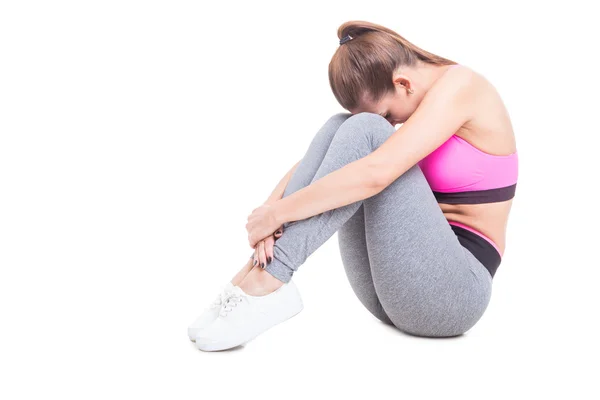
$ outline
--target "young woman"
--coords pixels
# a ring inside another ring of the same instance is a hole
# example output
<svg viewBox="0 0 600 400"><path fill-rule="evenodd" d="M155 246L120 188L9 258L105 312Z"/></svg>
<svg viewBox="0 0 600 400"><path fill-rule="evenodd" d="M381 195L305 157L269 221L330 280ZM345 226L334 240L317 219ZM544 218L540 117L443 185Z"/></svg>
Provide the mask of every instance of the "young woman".
<svg viewBox="0 0 600 400"><path fill-rule="evenodd" d="M317 132L304 156L284 177L265 204L253 211L246 226L250 245L255 251L251 259L223 290L217 299L187 330L200 350L222 350L245 343L271 327L297 314L303 307L299 293L291 278L308 257L337 231L342 261L352 288L362 303L375 317L409 334L430 337L449 337L464 334L481 318L491 298L492 280L504 254L506 226L518 178L518 160L515 139L508 113L495 88L480 74L469 68L421 49L388 28L363 21L349 21L338 29L340 44L329 65L330 85L337 100L349 113L334 114Z"/></svg>

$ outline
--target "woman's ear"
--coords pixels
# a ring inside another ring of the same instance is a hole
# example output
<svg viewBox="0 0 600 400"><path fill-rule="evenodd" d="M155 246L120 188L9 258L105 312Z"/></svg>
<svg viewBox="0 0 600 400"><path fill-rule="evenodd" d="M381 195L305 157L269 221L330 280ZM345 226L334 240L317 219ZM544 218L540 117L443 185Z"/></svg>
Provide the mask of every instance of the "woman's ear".
<svg viewBox="0 0 600 400"><path fill-rule="evenodd" d="M403 89L406 90L411 89L411 83L409 78L402 74L395 74L393 80L394 85L399 89Z"/></svg>

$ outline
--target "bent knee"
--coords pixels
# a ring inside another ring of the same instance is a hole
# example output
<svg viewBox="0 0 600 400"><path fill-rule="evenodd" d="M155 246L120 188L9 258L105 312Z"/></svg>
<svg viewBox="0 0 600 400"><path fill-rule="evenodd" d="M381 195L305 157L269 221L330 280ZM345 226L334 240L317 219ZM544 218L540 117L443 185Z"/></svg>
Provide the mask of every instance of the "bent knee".
<svg viewBox="0 0 600 400"><path fill-rule="evenodd" d="M396 131L395 127L381 115L368 112L360 112L362 113L354 114L345 120L340 127L338 133L355 139L360 138L366 138L371 147L374 151L377 148L390 137L392 133Z"/></svg>
<svg viewBox="0 0 600 400"><path fill-rule="evenodd" d="M347 120L348 123L362 124L366 124L366 126L381 126L387 128L394 126L388 121L382 115L374 113L368 112L361 112L356 114L351 115Z"/></svg>
<svg viewBox="0 0 600 400"><path fill-rule="evenodd" d="M340 124L344 122L348 119L353 116L351 113L347 112L340 112L333 115L329 118L328 122L339 122Z"/></svg>

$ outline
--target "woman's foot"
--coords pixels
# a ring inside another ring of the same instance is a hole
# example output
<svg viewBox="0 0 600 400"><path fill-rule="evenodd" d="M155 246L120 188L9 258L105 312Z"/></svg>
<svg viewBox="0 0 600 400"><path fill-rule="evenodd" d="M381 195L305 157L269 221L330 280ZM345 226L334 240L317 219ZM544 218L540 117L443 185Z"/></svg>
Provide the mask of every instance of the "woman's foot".
<svg viewBox="0 0 600 400"><path fill-rule="evenodd" d="M201 330L205 329L217 319L223 304L229 296L234 286L231 282L227 282L218 295L204 310L195 320L192 324L188 326L188 335L191 341L195 341L195 338Z"/></svg>
<svg viewBox="0 0 600 400"><path fill-rule="evenodd" d="M282 287L284 283L262 268L256 267L251 269L241 282L238 285L246 294L254 296L262 296L267 295Z"/></svg>
<svg viewBox="0 0 600 400"><path fill-rule="evenodd" d="M270 328L292 317L302 311L303 305L299 292L294 283L291 281L284 284L283 281L279 288L268 294L260 296L254 296L247 293L239 286L235 286L223 306L217 319L208 327L200 332L195 338L197 348L204 351L216 351L228 349L244 344Z"/></svg>
<svg viewBox="0 0 600 400"><path fill-rule="evenodd" d="M234 277L231 281L226 283L218 295L203 311L194 321L191 325L188 326L188 335L191 341L195 341L195 338L201 330L205 329L216 320L219 315L222 305L227 299L233 287L241 282L253 267L253 258L251 258Z"/></svg>

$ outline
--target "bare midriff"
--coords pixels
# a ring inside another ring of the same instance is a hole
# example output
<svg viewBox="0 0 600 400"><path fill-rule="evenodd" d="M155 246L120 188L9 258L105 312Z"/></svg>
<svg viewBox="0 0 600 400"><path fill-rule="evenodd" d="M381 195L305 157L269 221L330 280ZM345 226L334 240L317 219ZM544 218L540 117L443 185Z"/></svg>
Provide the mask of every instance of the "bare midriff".
<svg viewBox="0 0 600 400"><path fill-rule="evenodd" d="M450 204L438 203L444 215L448 221L455 221L467 225L480 232L491 239L499 249L502 256L504 254L505 244L506 229L509 212L512 205L513 199L501 202L481 204Z"/></svg>

